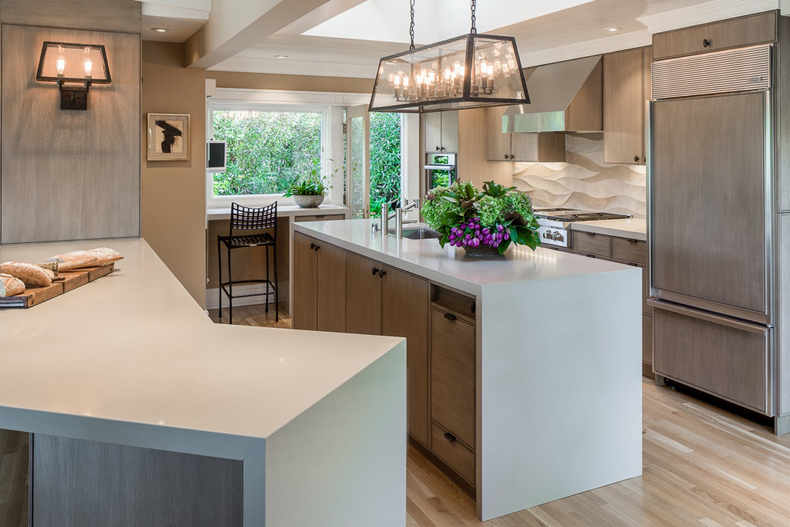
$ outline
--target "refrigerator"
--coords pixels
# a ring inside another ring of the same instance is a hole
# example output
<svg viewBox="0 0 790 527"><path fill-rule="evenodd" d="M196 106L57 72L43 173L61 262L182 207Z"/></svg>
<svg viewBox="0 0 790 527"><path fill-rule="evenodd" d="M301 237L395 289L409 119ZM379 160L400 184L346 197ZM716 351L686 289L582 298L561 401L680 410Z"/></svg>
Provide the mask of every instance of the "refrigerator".
<svg viewBox="0 0 790 527"><path fill-rule="evenodd" d="M781 303L778 282L786 283L780 262L784 259L782 205L777 187L785 180L777 165L780 152L776 137L784 122L778 118L777 61L779 57L774 45L763 45L659 61L653 64L652 99L649 104L648 157L648 208L649 284L654 317L653 340L653 369L658 376L684 384L775 419L777 433L787 432L787 419L781 416L790 412L785 385L787 366L779 342Z"/></svg>

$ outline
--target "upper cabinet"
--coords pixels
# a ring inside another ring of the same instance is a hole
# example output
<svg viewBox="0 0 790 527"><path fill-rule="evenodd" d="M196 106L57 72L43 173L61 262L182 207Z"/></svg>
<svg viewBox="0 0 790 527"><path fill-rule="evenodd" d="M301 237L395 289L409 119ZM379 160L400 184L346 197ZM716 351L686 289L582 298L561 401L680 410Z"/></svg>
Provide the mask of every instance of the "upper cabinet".
<svg viewBox="0 0 790 527"><path fill-rule="evenodd" d="M426 153L439 153L443 152L452 153L458 153L458 111L446 111L444 112L436 112L426 113L422 115L424 145L424 149Z"/></svg>
<svg viewBox="0 0 790 527"><path fill-rule="evenodd" d="M489 161L556 162L562 162L566 161L565 152L565 137L563 133L502 133L502 118L507 106L486 108L487 121L486 126L486 156Z"/></svg>
<svg viewBox="0 0 790 527"><path fill-rule="evenodd" d="M651 48L647 47L606 54L603 59L603 118L604 140L604 162L611 164L644 164L646 156L646 122L647 102L650 98L650 70L652 59Z"/></svg>
<svg viewBox="0 0 790 527"><path fill-rule="evenodd" d="M657 60L712 51L772 42L777 39L777 11L771 11L763 13L701 25L653 35L653 58Z"/></svg>

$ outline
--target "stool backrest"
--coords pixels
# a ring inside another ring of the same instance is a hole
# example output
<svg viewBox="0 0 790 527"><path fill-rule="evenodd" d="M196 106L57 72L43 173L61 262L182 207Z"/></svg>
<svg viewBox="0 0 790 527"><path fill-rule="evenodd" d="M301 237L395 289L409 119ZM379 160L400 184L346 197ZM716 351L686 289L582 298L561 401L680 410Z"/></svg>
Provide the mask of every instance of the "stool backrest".
<svg viewBox="0 0 790 527"><path fill-rule="evenodd" d="M276 233L277 217L277 201L268 206L257 208L244 207L234 202L231 208L230 235L232 236L234 230L254 230L275 229Z"/></svg>

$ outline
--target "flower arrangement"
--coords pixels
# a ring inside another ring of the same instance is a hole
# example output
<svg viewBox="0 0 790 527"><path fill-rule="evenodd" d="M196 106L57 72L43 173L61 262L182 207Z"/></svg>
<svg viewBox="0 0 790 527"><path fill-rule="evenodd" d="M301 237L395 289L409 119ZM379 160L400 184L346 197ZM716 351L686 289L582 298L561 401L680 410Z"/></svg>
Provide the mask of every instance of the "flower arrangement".
<svg viewBox="0 0 790 527"><path fill-rule="evenodd" d="M482 192L470 183L455 183L448 187L436 187L428 194L422 209L422 213L427 223L441 234L440 243L443 248L448 242L451 246L462 247L469 252L478 252L485 248L495 249L501 256L511 244L527 246L534 250L540 243L538 232L539 225L534 215L531 198L524 192L489 181L484 183Z"/></svg>

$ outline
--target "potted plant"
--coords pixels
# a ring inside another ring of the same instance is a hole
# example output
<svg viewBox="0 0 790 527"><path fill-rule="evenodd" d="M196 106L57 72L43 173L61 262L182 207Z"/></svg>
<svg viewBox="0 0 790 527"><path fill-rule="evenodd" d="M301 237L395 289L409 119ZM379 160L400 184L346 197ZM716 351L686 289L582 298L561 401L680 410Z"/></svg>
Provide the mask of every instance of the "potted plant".
<svg viewBox="0 0 790 527"><path fill-rule="evenodd" d="M538 233L539 225L534 215L531 198L524 192L489 181L484 183L482 192L470 183L457 182L448 187L438 187L429 192L422 209L422 213L427 223L441 234L439 241L443 248L448 242L451 246L462 247L469 255L502 255L511 244L527 246L534 250L540 245Z"/></svg>
<svg viewBox="0 0 790 527"><path fill-rule="evenodd" d="M284 194L285 197L293 197L296 204L302 208L316 208L323 202L327 187L322 178L313 173L308 177L296 182L290 186Z"/></svg>

